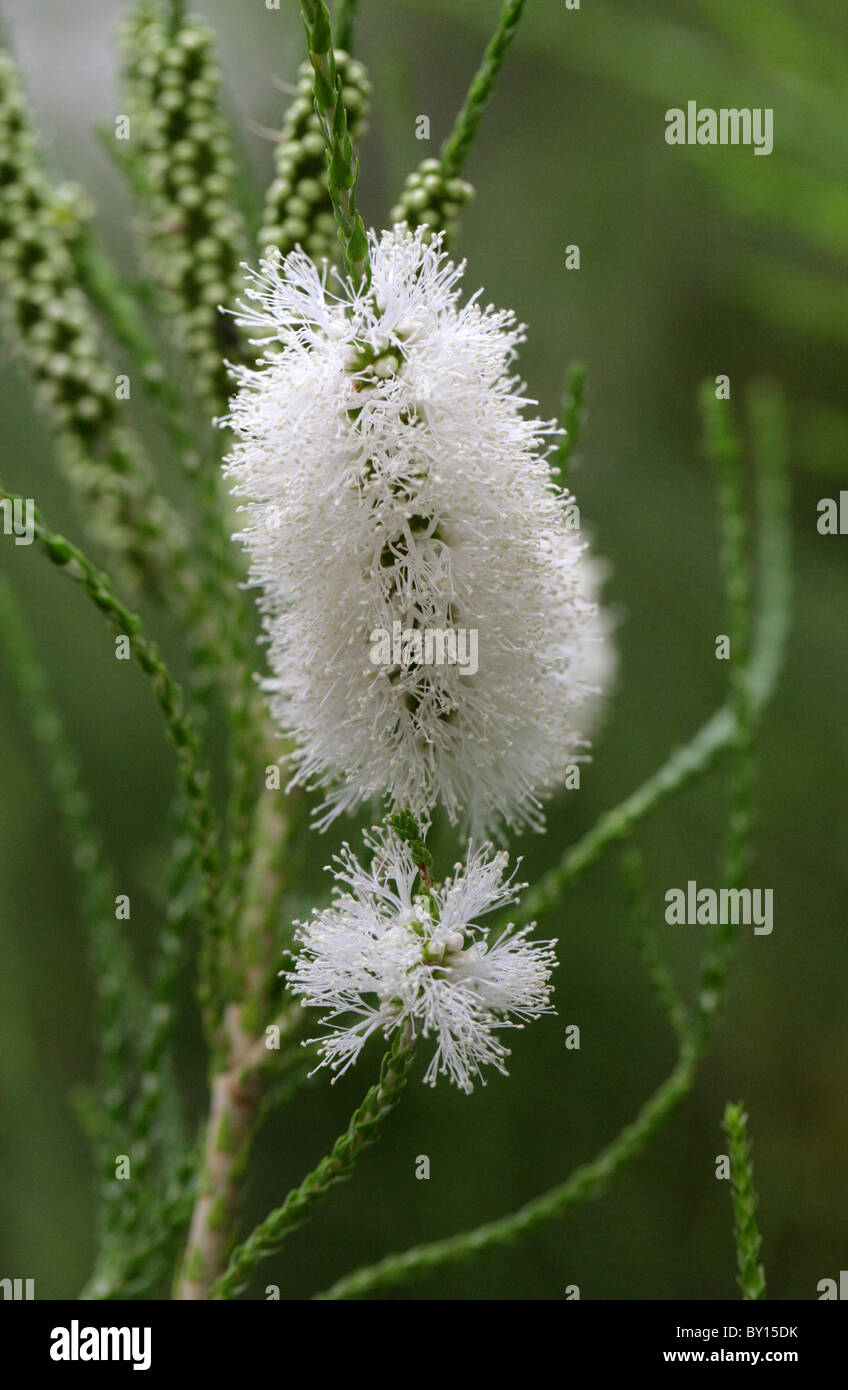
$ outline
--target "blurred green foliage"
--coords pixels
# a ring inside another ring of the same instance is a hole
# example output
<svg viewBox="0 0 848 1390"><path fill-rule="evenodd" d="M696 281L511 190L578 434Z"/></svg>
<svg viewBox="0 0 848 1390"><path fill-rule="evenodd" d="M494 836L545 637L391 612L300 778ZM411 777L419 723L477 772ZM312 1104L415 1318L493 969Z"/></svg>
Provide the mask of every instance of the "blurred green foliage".
<svg viewBox="0 0 848 1390"><path fill-rule="evenodd" d="M656 1146L605 1198L521 1245L400 1292L403 1298L559 1298L575 1282L584 1298L734 1297L728 1193L714 1178L718 1117L728 1094L744 1093L756 1136L759 1219L771 1298L815 1298L817 1281L843 1268L848 1254L848 1025L845 933L848 728L841 716L848 647L844 538L817 535L816 500L837 493L848 459L844 392L848 351L845 25L839 0L639 0L584 0L580 10L533 2L466 172L478 193L465 215L461 248L471 281L530 325L520 370L548 416L556 412L565 362L578 357L588 370L586 425L568 477L612 572L608 596L620 611L620 685L581 791L553 806L548 837L520 841L527 879L644 777L724 699L725 673L713 650L723 624L713 483L697 452L696 388L701 377L729 373L737 403L749 378L767 372L785 383L794 431L797 610L787 673L761 736L760 811L751 883L775 889L774 935L744 939L729 1006L691 1100ZM669 1067L673 1051L631 940L618 866L609 858L573 890L550 928L559 939L558 1016L516 1037L511 1072L472 1097L412 1082L398 1112L349 1185L265 1269L284 1297L325 1285L355 1264L499 1214L561 1178L615 1134ZM74 1296L90 1271L92 1173L71 1100L92 1073L91 998L81 926L50 796L4 675L0 677L0 1093L0 1275L36 1278L37 1297ZM109 659L112 639L93 613L26 549L3 545L2 564L22 593L132 908L134 947L143 962L157 921L152 890L163 872L172 766L146 692L134 671ZM430 114L433 154L450 125L497 9L497 0L362 0L358 46L374 78L374 117L362 154L361 204L366 223L383 220L409 169L432 149L415 139L415 116ZM27 15L10 5L26 34L20 50L56 159L106 207L109 245L128 266L127 205L87 126L112 111L62 109L49 91L70 25L104 44L102 2L79 0L71 12L53 0ZM664 889L715 877L725 794L721 772L658 815L638 836L648 883L648 910L686 985L701 945L697 929L664 927ZM297 19L229 0L199 5L218 32L239 122L279 126L284 99L271 79L291 79L302 56ZM365 1065L331 1089L322 1076L267 1123L245 1214L255 1221L324 1153L360 1098ZM4 477L76 534L43 429L9 360L0 374ZM775 154L761 159L746 149L667 147L663 113L692 99L702 106L774 106ZM184 1042L185 1077L199 1117L203 1103L202 1059L190 1010ZM313 836L301 893L322 893L331 844ZM272 146L248 132L243 137L261 182L271 179ZM567 1024L581 1025L581 1051L564 1050ZM581 246L581 270L564 269L568 244ZM418 1154L431 1157L431 1180L415 1180Z"/></svg>

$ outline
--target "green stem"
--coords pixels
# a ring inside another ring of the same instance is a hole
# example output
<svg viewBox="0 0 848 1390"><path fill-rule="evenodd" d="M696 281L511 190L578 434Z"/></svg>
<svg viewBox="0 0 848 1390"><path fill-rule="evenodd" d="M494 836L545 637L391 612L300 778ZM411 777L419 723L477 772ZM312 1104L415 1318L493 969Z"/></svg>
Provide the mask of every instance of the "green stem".
<svg viewBox="0 0 848 1390"><path fill-rule="evenodd" d="M759 1259L762 1240L756 1221L757 1196L754 1185L752 1157L752 1144L748 1136L748 1118L743 1103L727 1103L723 1119L723 1127L729 1147L734 1218L734 1232L738 1271L737 1281L745 1300L764 1299L766 1286L764 1268Z"/></svg>
<svg viewBox="0 0 848 1390"><path fill-rule="evenodd" d="M493 93L498 74L508 55L521 18L525 0L506 0L500 15L497 28L486 48L479 68L473 80L451 131L440 152L440 161L445 174L450 177L459 174L469 155L480 124L485 107Z"/></svg>
<svg viewBox="0 0 848 1390"><path fill-rule="evenodd" d="M324 1301L356 1298L425 1274L430 1270L472 1258L490 1249L504 1246L597 1195L630 1163L638 1157L679 1106L690 1090L695 1068L695 1056L690 1050L683 1054L674 1070L642 1108L633 1122L591 1162L576 1169L568 1180L506 1216L443 1240L417 1246L399 1255L389 1256L373 1266L361 1269L340 1280L318 1297Z"/></svg>
<svg viewBox="0 0 848 1390"><path fill-rule="evenodd" d="M176 752L182 789L190 810L188 825L194 849L195 862L201 881L201 911L204 928L204 946L201 972L201 993L206 1004L211 1004L216 980L220 926L218 911L219 874L218 833L208 791L208 775L200 766L199 742L194 725L186 712L182 688L171 674L154 642L146 636L141 619L127 608L119 598L109 577L97 568L80 549L47 526L39 511L35 508L34 523L35 537L51 561L82 586L92 601L105 615L120 635L129 637L132 655L148 679ZM0 482L0 497L23 504L23 500L9 493Z"/></svg>
<svg viewBox="0 0 848 1390"><path fill-rule="evenodd" d="M315 105L326 143L328 158L328 184L345 267L355 286L368 289L371 275L367 236L356 202L359 168L348 131L348 122L343 97L341 79L336 69L332 31L328 12L323 0L301 0L301 11L307 35L309 57L313 67Z"/></svg>
<svg viewBox="0 0 848 1390"><path fill-rule="evenodd" d="M377 1139L381 1121L395 1108L404 1086L412 1055L410 1036L405 1030L398 1034L392 1048L383 1058L379 1080L369 1091L351 1118L347 1130L337 1140L329 1156L325 1157L300 1185L289 1193L282 1205L271 1212L233 1253L226 1271L212 1287L210 1298L231 1299L245 1287L252 1272L260 1261L274 1254L288 1235L307 1220L316 1204L325 1196L333 1185L350 1177L359 1154Z"/></svg>

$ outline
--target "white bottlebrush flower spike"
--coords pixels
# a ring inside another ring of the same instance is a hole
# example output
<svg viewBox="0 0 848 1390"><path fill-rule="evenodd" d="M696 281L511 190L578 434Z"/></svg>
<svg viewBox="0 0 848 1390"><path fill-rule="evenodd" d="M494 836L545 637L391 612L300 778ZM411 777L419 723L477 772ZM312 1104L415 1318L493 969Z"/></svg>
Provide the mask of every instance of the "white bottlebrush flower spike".
<svg viewBox="0 0 848 1390"><path fill-rule="evenodd" d="M260 586L272 677L266 682L280 729L297 736L297 780L327 787L326 819L377 794L426 819L437 802L481 839L504 822L540 826L539 797L553 789L587 746L578 726L578 711L608 677L609 649L596 602L595 568L569 518L570 499L552 485L548 459L551 424L524 417L521 384L510 372L523 334L511 313L459 302L461 273L435 242L400 227L371 239L372 286L358 293L340 279L334 294L326 276L299 250L255 273L241 321L260 332L265 354L257 368L237 368L238 389L227 421L237 437L226 467L246 516L242 537L250 556L252 582ZM476 642L477 671L410 646L378 665L382 633L457 633L461 652Z"/></svg>
<svg viewBox="0 0 848 1390"><path fill-rule="evenodd" d="M377 831L364 839L373 856L370 868L363 868L347 845L336 860L334 903L297 927L298 953L287 978L291 991L306 1004L322 1010L328 1031L316 1040L322 1061L340 1074L356 1060L368 1036L379 1031L387 1038L406 1026L414 1037L435 1040L435 1049L424 1078L433 1085L439 1073L448 1075L462 1090L470 1091L484 1066L492 1065L505 1074L504 1060L510 1054L497 1032L551 1012L549 975L556 963L552 941L528 941L533 923L517 932L508 927L493 943L476 919L515 900L518 886L507 875L507 853L469 849L465 865L457 864L453 876L427 891L414 891L418 873L409 847L391 833Z"/></svg>

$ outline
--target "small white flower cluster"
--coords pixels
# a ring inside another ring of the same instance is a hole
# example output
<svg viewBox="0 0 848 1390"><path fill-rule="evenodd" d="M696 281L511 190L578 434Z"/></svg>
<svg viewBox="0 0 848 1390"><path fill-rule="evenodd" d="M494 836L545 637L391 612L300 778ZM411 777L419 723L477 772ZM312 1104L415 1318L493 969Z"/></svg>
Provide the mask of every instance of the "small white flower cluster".
<svg viewBox="0 0 848 1390"><path fill-rule="evenodd" d="M504 1059L510 1054L497 1032L551 1012L549 975L555 964L554 941L528 941L532 925L515 932L510 926L493 941L475 919L515 901L518 887L506 874L507 856L485 848L468 852L467 860L442 885L415 889L418 872L410 847L391 832L376 831L364 838L372 856L371 868L363 868L347 845L336 860L334 903L297 927L298 955L286 979L303 1004L323 1009L328 1032L316 1040L322 1062L341 1075L357 1058L368 1036L378 1031L388 1038L406 1026L414 1038L435 1039L435 1049L424 1078L431 1085L443 1073L467 1093L489 1064L505 1074Z"/></svg>
<svg viewBox="0 0 848 1390"><path fill-rule="evenodd" d="M586 701L608 680L611 659L604 620L597 607L597 575L580 535L567 524L571 496L556 491L547 461L552 424L525 417L522 385L510 372L523 334L511 313L459 302L462 268L448 261L439 240L401 227L370 238L372 281L367 291L340 280L335 294L322 271L300 249L254 273L241 323L256 330L265 352L258 366L234 369L239 387L227 422L237 437L226 467L246 520L241 536L249 554L251 581L260 588L272 677L266 682L278 726L296 738L297 781L327 788L322 824L378 794L427 821L436 803L479 839L505 824L541 826L540 798L562 783L567 766L585 756ZM480 669L472 676L454 664L377 665L370 659L373 630L392 631L397 621L403 629L478 631Z"/></svg>

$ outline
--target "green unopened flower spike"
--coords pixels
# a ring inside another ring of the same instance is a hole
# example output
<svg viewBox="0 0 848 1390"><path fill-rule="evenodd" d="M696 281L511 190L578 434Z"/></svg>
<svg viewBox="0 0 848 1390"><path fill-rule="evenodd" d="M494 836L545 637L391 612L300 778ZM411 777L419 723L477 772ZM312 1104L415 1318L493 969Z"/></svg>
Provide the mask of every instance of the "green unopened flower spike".
<svg viewBox="0 0 848 1390"><path fill-rule="evenodd" d="M217 61L213 31L201 19L189 18L173 32L160 8L145 4L131 14L123 32L124 79L131 122L128 165L144 213L147 251L151 271L174 318L177 338L189 361L203 402L213 410L223 407L228 397L228 377L222 358L239 359L233 323L218 307L231 302L241 283L239 267L246 255L247 237L243 221L235 206L236 163L220 106L221 71Z"/></svg>
<svg viewBox="0 0 848 1390"><path fill-rule="evenodd" d="M427 227L430 235L437 231L443 231L447 244L453 244L458 237L460 213L475 194L471 184L458 177L447 173L438 159L428 157L408 176L398 202L391 210L390 219L393 223L405 222L410 228Z"/></svg>
<svg viewBox="0 0 848 1390"><path fill-rule="evenodd" d="M74 271L66 239L73 224L68 218L68 189L60 194L52 188L41 165L14 64L7 54L0 52L0 281L13 332L38 386L41 403L58 423L88 442L116 408L113 383L100 365L95 325L89 321L85 300L74 284Z"/></svg>
<svg viewBox="0 0 848 1390"><path fill-rule="evenodd" d="M766 1285L763 1265L758 1261L762 1240L756 1221L757 1196L754 1187L752 1158L752 1143L748 1137L747 1125L748 1119L744 1104L727 1103L723 1119L723 1128L728 1140L733 1193L734 1225L738 1270L737 1282L746 1301L764 1298Z"/></svg>
<svg viewBox="0 0 848 1390"><path fill-rule="evenodd" d="M275 247L285 256L299 244L315 262L323 258L331 259L338 246L336 222L328 186L324 134L313 102L313 69L307 60L298 70L297 95L286 113L275 155L275 178L268 190L265 206L264 223L259 235L260 248ZM337 48L334 56L348 118L351 141L357 143L364 137L371 87L364 66Z"/></svg>
<svg viewBox="0 0 848 1390"><path fill-rule="evenodd" d="M91 534L115 556L126 577L155 591L159 575L167 572L174 547L183 543L154 497L151 471L136 439L119 421L114 375L105 367L100 327L78 282L72 251L87 218L86 201L72 185L53 187L45 172L14 62L0 50L0 292L6 325L34 382L41 409L57 434L60 460L70 484L81 500Z"/></svg>

